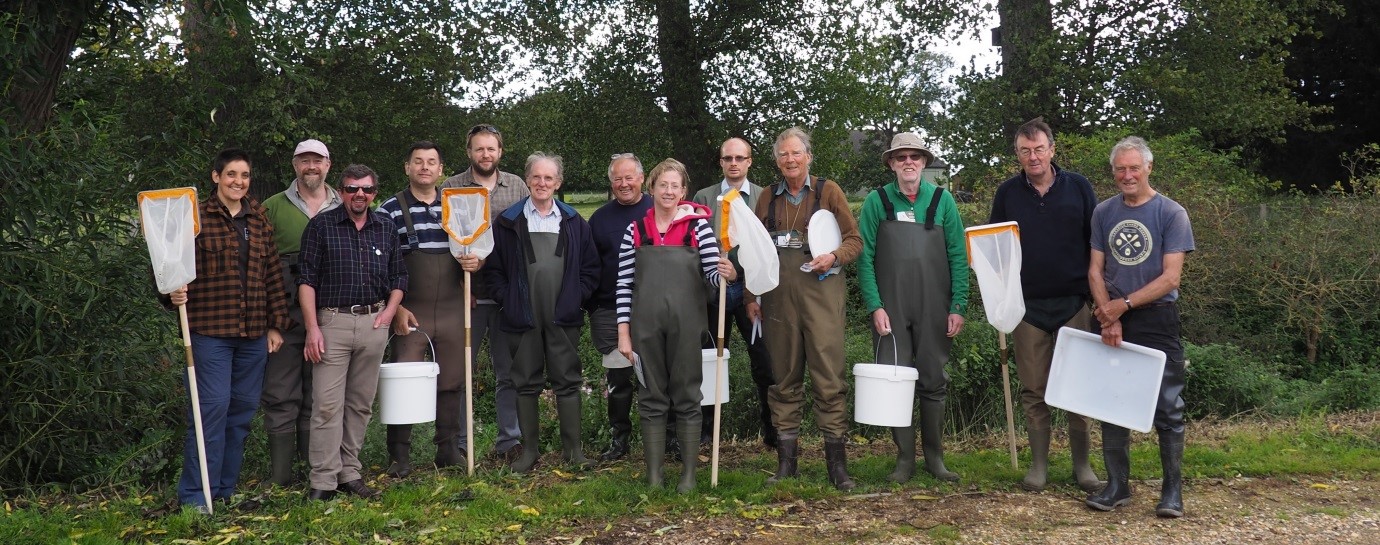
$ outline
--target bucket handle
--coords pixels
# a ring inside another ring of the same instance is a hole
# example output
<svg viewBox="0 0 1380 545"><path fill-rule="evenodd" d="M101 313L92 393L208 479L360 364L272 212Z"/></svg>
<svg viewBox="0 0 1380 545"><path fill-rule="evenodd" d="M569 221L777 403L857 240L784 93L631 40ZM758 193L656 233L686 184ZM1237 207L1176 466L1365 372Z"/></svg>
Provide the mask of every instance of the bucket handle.
<svg viewBox="0 0 1380 545"><path fill-rule="evenodd" d="M884 338L891 338L893 346L893 370L894 376L899 375L899 363L898 344L893 334L879 336L874 342L874 360L880 360L880 341Z"/></svg>
<svg viewBox="0 0 1380 545"><path fill-rule="evenodd" d="M430 335L414 326L409 326L408 331L422 333L427 339L430 350L430 353L433 360L437 359L433 341ZM390 333L387 345L391 345L391 342L396 335L390 332Z"/></svg>

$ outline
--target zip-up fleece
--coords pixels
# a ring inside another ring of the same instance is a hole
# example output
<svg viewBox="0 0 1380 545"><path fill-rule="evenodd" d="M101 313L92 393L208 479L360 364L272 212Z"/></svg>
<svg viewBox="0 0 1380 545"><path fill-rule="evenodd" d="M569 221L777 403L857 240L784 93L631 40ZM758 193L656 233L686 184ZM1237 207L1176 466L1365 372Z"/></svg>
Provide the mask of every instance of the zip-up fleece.
<svg viewBox="0 0 1380 545"><path fill-rule="evenodd" d="M523 209L530 197L520 200L499 215L494 222L494 238L495 248L480 272L490 287L495 300L502 306L499 328L508 333L522 333L535 327L527 275L527 265L532 259L530 237ZM565 260L560 293L556 301L554 325L561 327L581 327L584 322L583 309L598 285L601 265L589 225L573 207L557 200L553 204L559 208L562 218L556 253Z"/></svg>

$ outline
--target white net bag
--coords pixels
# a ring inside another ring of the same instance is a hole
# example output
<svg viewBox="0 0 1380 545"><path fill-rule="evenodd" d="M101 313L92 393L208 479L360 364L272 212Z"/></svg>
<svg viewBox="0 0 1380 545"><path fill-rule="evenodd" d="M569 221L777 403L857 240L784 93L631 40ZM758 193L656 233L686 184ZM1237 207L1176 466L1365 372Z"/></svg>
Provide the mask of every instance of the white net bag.
<svg viewBox="0 0 1380 545"><path fill-rule="evenodd" d="M769 292L779 284L779 260L775 246L768 232L742 199L738 191L731 191L720 200L721 209L719 230L722 255L727 256L728 251L735 246L738 248L738 260L743 269L745 288L753 294L759 295Z"/></svg>
<svg viewBox="0 0 1380 545"><path fill-rule="evenodd" d="M451 253L455 256L473 254L484 260L492 252L494 245L490 223L488 191L481 187L467 187L463 188L442 188L442 205L445 221L444 228L449 235Z"/></svg>
<svg viewBox="0 0 1380 545"><path fill-rule="evenodd" d="M1005 334L1012 332L1024 318L1025 308L1020 278L1022 258L1018 226L1015 221L976 226L966 229L967 246L970 265L977 277L988 322Z"/></svg>
<svg viewBox="0 0 1380 545"><path fill-rule="evenodd" d="M168 294L190 283L196 278L195 259L195 238L200 229L195 188L176 188L170 189L140 192L137 197L143 234L148 246L156 284L160 293Z"/></svg>

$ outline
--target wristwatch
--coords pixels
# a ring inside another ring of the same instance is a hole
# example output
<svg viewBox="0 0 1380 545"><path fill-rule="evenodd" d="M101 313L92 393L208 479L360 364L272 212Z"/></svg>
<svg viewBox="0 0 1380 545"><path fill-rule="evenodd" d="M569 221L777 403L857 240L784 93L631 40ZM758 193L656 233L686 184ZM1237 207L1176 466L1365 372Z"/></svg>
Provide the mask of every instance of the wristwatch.
<svg viewBox="0 0 1380 545"><path fill-rule="evenodd" d="M1123 298L1123 300L1127 306L1127 310L1132 310L1133 308L1132 304L1128 296L1127 298Z"/></svg>

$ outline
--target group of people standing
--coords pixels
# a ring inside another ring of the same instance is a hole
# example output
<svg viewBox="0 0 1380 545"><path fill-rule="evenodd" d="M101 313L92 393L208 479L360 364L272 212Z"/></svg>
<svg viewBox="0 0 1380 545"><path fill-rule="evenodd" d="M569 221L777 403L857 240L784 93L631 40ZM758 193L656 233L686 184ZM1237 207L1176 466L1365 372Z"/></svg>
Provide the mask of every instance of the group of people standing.
<svg viewBox="0 0 1380 545"><path fill-rule="evenodd" d="M262 404L273 484L294 482L294 457L310 465L308 499L325 500L340 492L372 498L358 461L390 332L399 361L422 360L429 344L441 369L437 382L436 467L460 464L466 457L464 291L474 297L471 357L487 342L496 380L497 438L492 455L520 474L540 463L539 393L549 387L554 394L564 461L577 467L591 466L582 449L579 341L586 314L606 375L611 441L599 460L620 460L630 449L632 399L636 391L648 485L663 487L665 455L681 453L680 493L696 488L696 446L708 439L713 406L701 408L701 349L711 347L720 315L744 337L758 396L763 443L777 451L778 466L768 483L797 477L807 369L830 482L842 491L856 487L846 468L845 266L854 262L876 341L896 348L878 351L878 360L918 369L919 437L926 472L943 481L960 480L944 463L942 441L949 350L967 312L969 277L962 222L954 196L921 176L936 156L916 133L896 134L882 158L896 179L867 194L857 220L839 183L813 174L810 135L798 127L781 132L771 147L781 180L763 187L748 180L754 147L739 137L720 145L722 180L690 196L691 179L683 163L666 158L647 173L634 154L613 155L608 170L612 199L587 220L556 196L564 178L562 157L538 152L527 158L524 178L498 170L504 142L496 127L479 124L466 134L469 169L442 181L444 161L438 145L423 140L410 146L404 167L409 185L374 209L379 176L363 164L344 168L338 189L325 184L331 155L323 142L308 139L295 148L293 184L260 205L247 195L252 161L242 150L225 150L212 163L213 194L200 205L205 227L197 238L197 280L172 294L171 303L188 304L212 482L199 483L194 434L189 430L179 500L199 507L204 485L220 500L233 494L253 413ZM1131 341L1166 350L1170 359L1157 415L1166 479L1159 514L1182 515L1177 466L1182 455L1183 359L1174 304L1184 254L1194 249L1185 212L1147 184L1153 158L1142 140L1132 137L1114 147L1110 160L1122 195L1097 204L1087 178L1053 166L1054 134L1038 119L1020 127L1014 145L1023 170L997 190L989 221L1019 221L1026 260L1022 280L1028 313L1014 336L1033 462L1021 485L1035 491L1046 486L1051 414L1042 397L1058 326L1100 331L1106 344ZM735 251L719 248L719 198L736 191L768 231L779 260L779 287L760 295L747 290ZM1127 430L1103 424L1104 452L1109 478L1104 488L1088 464L1089 421L1071 413L1068 432L1077 483L1092 492L1087 505L1108 510L1129 502ZM450 255L439 189L474 186L488 190L495 250L486 258ZM412 472L410 425L387 428L388 476L405 477ZM891 429L899 452L891 482L908 482L916 468L916 427ZM834 215L841 243L830 253L811 252L811 216L822 210ZM724 309L710 291L726 290Z"/></svg>

